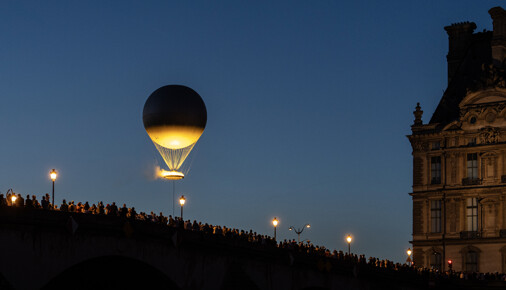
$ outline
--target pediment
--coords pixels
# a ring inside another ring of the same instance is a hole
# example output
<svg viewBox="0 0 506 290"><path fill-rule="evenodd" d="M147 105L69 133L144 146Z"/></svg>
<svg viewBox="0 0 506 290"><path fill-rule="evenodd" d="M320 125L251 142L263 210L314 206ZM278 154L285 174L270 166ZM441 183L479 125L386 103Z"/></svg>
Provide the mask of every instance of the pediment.
<svg viewBox="0 0 506 290"><path fill-rule="evenodd" d="M462 130L460 123L458 121L454 121L445 126L442 130L445 131L457 131Z"/></svg>
<svg viewBox="0 0 506 290"><path fill-rule="evenodd" d="M483 91L469 93L460 103L460 107L470 106L475 105L479 105L495 103L506 103L506 90L502 89L491 89Z"/></svg>

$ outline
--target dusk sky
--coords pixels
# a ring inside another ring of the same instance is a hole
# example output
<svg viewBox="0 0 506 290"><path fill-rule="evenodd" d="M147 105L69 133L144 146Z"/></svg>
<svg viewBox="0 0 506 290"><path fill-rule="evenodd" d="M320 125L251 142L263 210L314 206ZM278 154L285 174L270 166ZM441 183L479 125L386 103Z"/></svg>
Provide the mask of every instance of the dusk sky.
<svg viewBox="0 0 506 290"><path fill-rule="evenodd" d="M503 1L56 1L0 1L0 192L5 193L9 188L24 195L51 193L50 169L54 168L60 173L56 182L57 205L64 198L68 200L125 204L139 211L172 214L172 182L153 178L156 166L167 168L143 127L142 112L145 101L154 90L169 83L186 85L199 92L207 107L207 127L187 161L188 172L185 179L176 183L176 194L187 196L184 218L273 235L271 220L275 215L279 219L278 240L298 238L288 227L310 223L312 227L302 233L302 238L331 249L346 250L345 235L353 234L352 252L404 262L411 238L412 204L411 200L412 170L411 147L407 138L417 101L421 103L424 122L428 122L448 84L446 59L448 39L443 27L455 22L474 21L478 31L493 29L488 9L501 5Z"/></svg>

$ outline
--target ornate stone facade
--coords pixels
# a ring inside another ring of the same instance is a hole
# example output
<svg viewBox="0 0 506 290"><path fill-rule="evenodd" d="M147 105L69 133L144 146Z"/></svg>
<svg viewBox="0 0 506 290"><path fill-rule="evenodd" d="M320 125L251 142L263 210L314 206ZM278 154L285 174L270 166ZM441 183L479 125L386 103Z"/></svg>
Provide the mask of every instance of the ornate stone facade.
<svg viewBox="0 0 506 290"><path fill-rule="evenodd" d="M506 71L506 11L499 6L489 10L493 23L493 31L474 33L476 26L473 22L460 23L445 27L449 36L448 69L448 86L428 125L423 123L421 106L417 104L414 113L415 118L411 135L407 136L413 148L413 190L411 194L413 201L413 257L415 265L447 270L447 261L452 259L453 269L457 271L506 272Z"/></svg>

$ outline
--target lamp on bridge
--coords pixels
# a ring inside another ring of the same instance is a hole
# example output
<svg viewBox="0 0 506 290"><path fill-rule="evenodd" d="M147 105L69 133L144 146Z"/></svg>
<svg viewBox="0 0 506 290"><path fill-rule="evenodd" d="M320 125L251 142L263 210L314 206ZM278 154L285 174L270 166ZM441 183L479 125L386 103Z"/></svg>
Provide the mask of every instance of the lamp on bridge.
<svg viewBox="0 0 506 290"><path fill-rule="evenodd" d="M300 243L300 235L303 231L306 228L310 228L310 224L305 224L302 228L298 229L294 228L296 227L290 226L289 230L291 231L293 230L298 236L298 243Z"/></svg>
<svg viewBox="0 0 506 290"><path fill-rule="evenodd" d="M52 206L54 209L54 193L55 181L57 177L57 173L55 169L51 169L53 170L50 173L50 177L52 181Z"/></svg>
<svg viewBox="0 0 506 290"><path fill-rule="evenodd" d="M346 240L348 244L348 254L351 255L351 248L352 236L350 235L349 234L346 238Z"/></svg>
<svg viewBox="0 0 506 290"><path fill-rule="evenodd" d="M185 199L184 195L182 195L179 200L181 207L181 219L183 222L183 207L185 203L186 199Z"/></svg>
<svg viewBox="0 0 506 290"><path fill-rule="evenodd" d="M274 227L274 240L276 240L276 229L279 222L277 218L275 216L274 219L273 218L272 223Z"/></svg>

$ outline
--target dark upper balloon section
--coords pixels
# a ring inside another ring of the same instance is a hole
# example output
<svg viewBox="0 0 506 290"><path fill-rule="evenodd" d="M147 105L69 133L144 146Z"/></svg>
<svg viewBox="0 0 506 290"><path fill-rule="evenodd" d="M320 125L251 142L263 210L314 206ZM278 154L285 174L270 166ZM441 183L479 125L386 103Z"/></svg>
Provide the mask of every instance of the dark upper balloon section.
<svg viewBox="0 0 506 290"><path fill-rule="evenodd" d="M188 87L180 85L168 85L159 88L152 93L147 100L144 106L143 113L143 121L145 129L162 126L187 126L196 127L204 129L207 121L207 113L205 105L199 94L192 89Z"/></svg>

